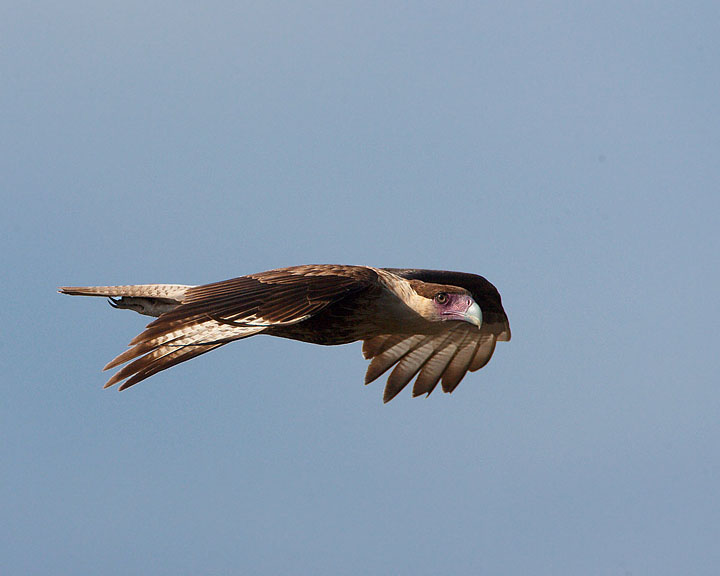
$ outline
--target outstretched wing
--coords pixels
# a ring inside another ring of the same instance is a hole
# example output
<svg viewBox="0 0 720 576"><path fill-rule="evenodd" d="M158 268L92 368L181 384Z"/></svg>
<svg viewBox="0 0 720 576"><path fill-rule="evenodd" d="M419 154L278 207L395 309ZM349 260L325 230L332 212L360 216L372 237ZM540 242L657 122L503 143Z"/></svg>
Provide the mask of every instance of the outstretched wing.
<svg viewBox="0 0 720 576"><path fill-rule="evenodd" d="M475 326L459 322L451 322L447 331L431 335L383 335L364 341L363 352L365 358L372 359L366 374L365 383L370 383L379 377L394 365L396 365L388 378L384 392L383 401L388 402L395 396L417 375L413 388L413 396L424 394L429 395L441 380L443 392L453 392L467 372L477 370L485 366L492 356L497 339L495 334L479 331Z"/></svg>
<svg viewBox="0 0 720 576"><path fill-rule="evenodd" d="M125 389L164 369L209 351L230 342L263 332L271 327L294 324L311 317L329 305L378 281L377 273L370 268L356 266L310 265L268 271L211 284L192 287L186 291L182 304L160 316L130 343L131 348L110 362L104 369L109 369L135 359L106 382L106 388L124 380L119 389Z"/></svg>

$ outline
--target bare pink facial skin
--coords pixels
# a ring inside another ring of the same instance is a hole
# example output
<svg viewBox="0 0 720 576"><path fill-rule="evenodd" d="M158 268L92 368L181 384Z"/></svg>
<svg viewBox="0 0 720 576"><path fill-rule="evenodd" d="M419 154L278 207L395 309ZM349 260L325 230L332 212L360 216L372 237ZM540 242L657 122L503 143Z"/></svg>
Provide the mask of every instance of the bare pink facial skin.
<svg viewBox="0 0 720 576"><path fill-rule="evenodd" d="M442 292L434 296L433 300L437 314L443 320L458 320L468 322L480 328L482 324L482 311L472 297L466 294L446 293Z"/></svg>

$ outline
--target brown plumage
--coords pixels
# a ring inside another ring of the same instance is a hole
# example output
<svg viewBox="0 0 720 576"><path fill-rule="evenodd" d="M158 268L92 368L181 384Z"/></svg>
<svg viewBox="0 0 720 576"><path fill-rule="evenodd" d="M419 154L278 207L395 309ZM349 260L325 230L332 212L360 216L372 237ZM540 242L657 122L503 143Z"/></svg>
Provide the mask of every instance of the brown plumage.
<svg viewBox="0 0 720 576"><path fill-rule="evenodd" d="M325 265L305 265L268 271L201 286L159 284L99 287L62 287L59 292L74 295L107 296L114 307L132 310L158 318L130 342L130 348L105 366L105 370L128 363L106 382L106 387L119 383L121 391L160 371L233 341L261 333L324 345L342 344L362 340L364 357L371 360L366 375L366 385L394 366L385 387L384 402L390 401L414 378L413 395L430 394L440 381L443 391L452 393L467 372L480 369L490 360L497 341L510 341L510 328L499 294L493 285L481 276L465 273L416 269L384 269L361 266Z"/></svg>

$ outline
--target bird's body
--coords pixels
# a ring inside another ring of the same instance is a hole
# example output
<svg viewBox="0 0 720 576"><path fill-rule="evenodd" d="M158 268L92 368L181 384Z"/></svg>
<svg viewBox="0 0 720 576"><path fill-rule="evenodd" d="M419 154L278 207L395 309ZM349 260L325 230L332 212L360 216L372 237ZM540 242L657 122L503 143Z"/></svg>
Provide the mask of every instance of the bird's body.
<svg viewBox="0 0 720 576"><path fill-rule="evenodd" d="M129 309L158 318L130 343L131 348L110 362L105 370L133 360L113 376L105 386L121 382L120 390L126 388L162 370L235 340L261 333L323 345L343 344L362 340L364 357L373 358L365 378L367 384L397 363L388 380L384 397L386 403L417 375L412 395L429 394L441 379L443 391L452 392L467 371L478 370L489 361L497 340L510 340L509 324L496 288L481 276L463 273L415 269L385 269L360 266L328 265L306 265L267 271L211 284L196 286L157 284L120 286L64 287L59 290L67 294L109 297L114 307Z"/></svg>

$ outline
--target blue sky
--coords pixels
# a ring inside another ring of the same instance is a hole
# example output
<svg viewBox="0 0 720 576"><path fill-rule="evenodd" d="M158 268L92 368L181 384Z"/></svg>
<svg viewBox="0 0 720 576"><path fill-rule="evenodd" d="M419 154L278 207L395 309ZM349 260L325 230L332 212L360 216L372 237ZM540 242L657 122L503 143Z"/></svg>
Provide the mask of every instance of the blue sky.
<svg viewBox="0 0 720 576"><path fill-rule="evenodd" d="M345 574L715 574L720 563L720 426L719 355L720 9L716 2L298 3L5 3L0 9L0 178L3 269L0 509L0 569L7 574L244 573ZM407 391L383 406L381 381L365 387L360 344L328 348L260 336L234 344L155 376L126 392L104 391L101 369L143 327L147 319L94 300L58 296L56 286L162 282L198 284L303 262L458 269L485 275L501 291L514 336L482 371L468 376L454 394L413 400Z"/></svg>

